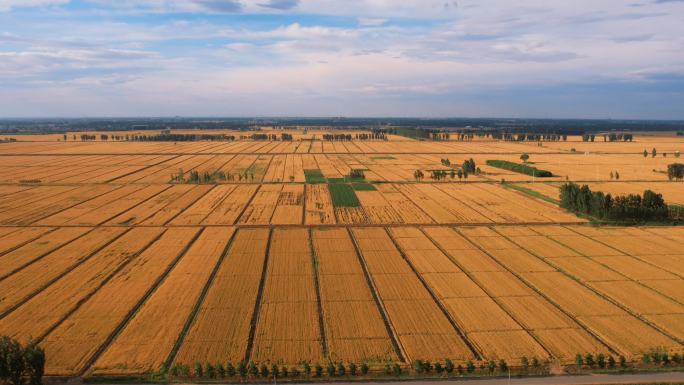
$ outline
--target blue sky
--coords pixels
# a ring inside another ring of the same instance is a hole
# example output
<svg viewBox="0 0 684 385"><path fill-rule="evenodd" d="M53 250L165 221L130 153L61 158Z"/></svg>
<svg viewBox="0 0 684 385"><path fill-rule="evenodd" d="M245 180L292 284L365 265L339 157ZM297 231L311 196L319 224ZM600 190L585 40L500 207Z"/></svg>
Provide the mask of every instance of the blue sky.
<svg viewBox="0 0 684 385"><path fill-rule="evenodd" d="M684 119L684 0L280 0L0 0L0 117L165 116L375 116Z"/></svg>

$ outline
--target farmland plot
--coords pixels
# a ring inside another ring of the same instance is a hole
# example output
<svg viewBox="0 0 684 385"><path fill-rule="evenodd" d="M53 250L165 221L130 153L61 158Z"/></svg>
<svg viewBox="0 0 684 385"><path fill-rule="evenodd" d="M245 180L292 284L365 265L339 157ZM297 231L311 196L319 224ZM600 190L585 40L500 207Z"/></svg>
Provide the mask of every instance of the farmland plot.
<svg viewBox="0 0 684 385"><path fill-rule="evenodd" d="M262 186L255 194L251 201L240 218L238 223L245 224L269 224L278 202L282 190L284 185L280 184L267 184Z"/></svg>
<svg viewBox="0 0 684 385"><path fill-rule="evenodd" d="M309 234L306 229L275 229L272 234L262 300L260 306L251 358L258 362L272 361L270 362L294 364L301 361L320 362L324 356L318 314L318 308L311 255Z"/></svg>
<svg viewBox="0 0 684 385"><path fill-rule="evenodd" d="M228 361L235 364L244 359L247 349L252 315L254 311L267 247L269 229L240 229L234 237L224 261L219 268L204 300L198 310L197 314L180 347L174 362L191 365L197 362L215 363Z"/></svg>
<svg viewBox="0 0 684 385"><path fill-rule="evenodd" d="M91 295L105 283L123 266L133 259L164 232L159 228L135 228L127 233L66 274L59 280L25 302L19 307L0 320L0 333L25 341L31 337L40 338L53 327L58 325L61 321L79 306L79 302ZM33 322L25 322L29 318Z"/></svg>
<svg viewBox="0 0 684 385"><path fill-rule="evenodd" d="M259 187L259 185L248 184L244 185L237 185L234 190L232 190L226 198L222 200L218 206L209 214L203 219L202 224L209 225L231 225L235 223L240 215L243 211L248 203Z"/></svg>
<svg viewBox="0 0 684 385"><path fill-rule="evenodd" d="M0 293L5 293L0 300L0 314L4 314L10 309L20 304L33 294L48 286L67 272L90 257L109 242L124 233L125 229L121 228L98 228L78 239L50 253L36 262L0 281Z"/></svg>
<svg viewBox="0 0 684 385"><path fill-rule="evenodd" d="M311 184L306 186L305 223L308 224L335 224L335 216L332 202L329 191L326 185L322 184Z"/></svg>
<svg viewBox="0 0 684 385"><path fill-rule="evenodd" d="M211 214L236 187L235 185L219 185L213 187L210 191L206 192L203 196L171 221L171 225L197 225L203 222L207 216Z"/></svg>
<svg viewBox="0 0 684 385"><path fill-rule="evenodd" d="M158 288L150 296L144 304L93 365L94 375L142 373L157 369L168 357L195 306L204 286L226 250L235 228L206 228Z"/></svg>
<svg viewBox="0 0 684 385"><path fill-rule="evenodd" d="M300 184L294 185L284 185L279 195L276 207L270 222L272 224L301 224L303 219L304 207L303 208L304 198L303 199L305 185Z"/></svg>
<svg viewBox="0 0 684 385"><path fill-rule="evenodd" d="M359 362L363 360L378 361L398 361L397 356L380 313L372 296L352 242L346 229L315 229L313 233L313 247L318 266L323 314L330 358L336 360Z"/></svg>
<svg viewBox="0 0 684 385"><path fill-rule="evenodd" d="M447 318L431 297L407 263L403 259L386 232L378 228L355 228L352 232L369 271L376 290L385 308L395 332L409 360L422 359L438 360L447 357L459 360L474 359L474 354L460 337Z"/></svg>
<svg viewBox="0 0 684 385"><path fill-rule="evenodd" d="M132 262L127 265L43 340L41 344L45 350L48 358L46 369L48 374L57 375L75 375L80 373L88 362L114 332L118 326L144 297L145 293L152 288L155 283L185 249L200 229L174 228L165 232L161 238L149 247Z"/></svg>

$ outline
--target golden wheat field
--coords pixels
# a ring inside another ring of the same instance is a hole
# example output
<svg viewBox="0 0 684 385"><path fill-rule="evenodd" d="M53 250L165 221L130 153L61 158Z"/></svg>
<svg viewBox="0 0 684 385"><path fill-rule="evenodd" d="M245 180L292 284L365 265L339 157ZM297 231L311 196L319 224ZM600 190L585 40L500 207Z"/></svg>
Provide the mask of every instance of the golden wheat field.
<svg viewBox="0 0 684 385"><path fill-rule="evenodd" d="M66 135L13 136L17 142L0 143L0 335L37 342L47 351L46 375L98 377L139 375L156 371L162 366L248 362L283 365L332 362L409 365L416 360L452 360L460 364L503 359L516 366L524 356L570 365L578 353L623 355L631 360L654 348L684 354L684 228L675 226L597 227L556 205L561 183L571 180L617 196L654 189L670 204L684 206L684 182L668 181L666 169L684 143L679 137L638 136L630 143L583 142L580 137L544 144L479 139L472 141L418 141L391 134L386 140L323 141L329 130L319 127L289 130L294 140L258 141L240 137L241 131L220 130L221 134L238 136L235 141L150 142L98 140L83 142ZM487 165L488 159L521 163L520 154L529 154L530 165L554 173L550 178L539 178ZM480 171L466 177L457 176L463 162L472 158ZM109 133L110 136L147 135L145 131ZM643 156L643 150L653 148L668 156ZM430 177L433 171L444 173L442 178Z"/></svg>

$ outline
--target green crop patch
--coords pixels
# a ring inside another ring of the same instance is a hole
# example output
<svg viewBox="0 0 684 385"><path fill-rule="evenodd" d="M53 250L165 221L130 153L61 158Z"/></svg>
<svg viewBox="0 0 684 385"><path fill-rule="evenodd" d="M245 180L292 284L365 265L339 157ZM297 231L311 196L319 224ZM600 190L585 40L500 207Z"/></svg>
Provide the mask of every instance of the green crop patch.
<svg viewBox="0 0 684 385"><path fill-rule="evenodd" d="M326 182L326 178L323 175L319 169L307 169L309 170L304 170L305 178L306 182L311 184L324 183Z"/></svg>
<svg viewBox="0 0 684 385"><path fill-rule="evenodd" d="M352 186L353 190L358 191L377 191L376 187L372 184L368 183L353 183Z"/></svg>
<svg viewBox="0 0 684 385"><path fill-rule="evenodd" d="M536 177L552 177L553 175L550 171L542 170L524 164L520 164L512 162L501 160L487 160L486 163L487 165L503 169L520 173Z"/></svg>
<svg viewBox="0 0 684 385"><path fill-rule="evenodd" d="M396 160L396 158L392 156L373 156L372 155L371 160Z"/></svg>
<svg viewBox="0 0 684 385"><path fill-rule="evenodd" d="M328 186L331 196L334 207L359 207L360 203L356 195L354 190L351 185L347 184L329 184Z"/></svg>

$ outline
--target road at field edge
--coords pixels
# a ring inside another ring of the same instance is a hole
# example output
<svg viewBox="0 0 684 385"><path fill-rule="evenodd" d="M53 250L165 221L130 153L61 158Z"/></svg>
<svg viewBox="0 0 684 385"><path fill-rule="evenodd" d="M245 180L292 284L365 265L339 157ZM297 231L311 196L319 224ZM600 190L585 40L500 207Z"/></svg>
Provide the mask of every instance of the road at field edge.
<svg viewBox="0 0 684 385"><path fill-rule="evenodd" d="M629 384L668 383L684 383L684 372L665 372L663 373L612 374L568 375L563 375L543 377L511 378L510 381L506 378L501 378L489 379L485 378L479 379L460 379L456 378L441 380L434 380L378 381L377 384L390 385L405 385L409 384L422 385L444 385L445 382L457 382L464 385L510 385L583 385L606 384ZM342 385L359 385L359 382L339 382L335 381L327 384Z"/></svg>

